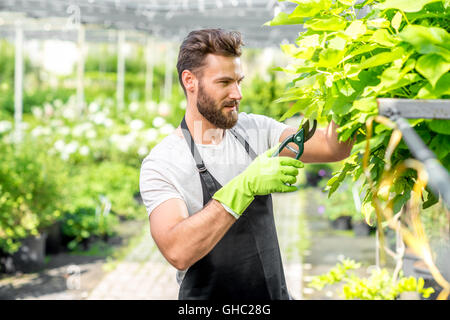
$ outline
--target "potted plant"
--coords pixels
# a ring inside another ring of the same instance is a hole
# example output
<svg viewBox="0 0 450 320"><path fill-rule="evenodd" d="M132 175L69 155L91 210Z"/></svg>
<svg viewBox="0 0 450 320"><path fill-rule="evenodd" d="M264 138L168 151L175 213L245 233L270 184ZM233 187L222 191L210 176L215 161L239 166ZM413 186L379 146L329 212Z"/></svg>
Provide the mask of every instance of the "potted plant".
<svg viewBox="0 0 450 320"><path fill-rule="evenodd" d="M32 271L44 265L46 229L61 215L61 211L64 207L64 199L65 169L61 162L47 154L45 147L25 136L22 142L15 144L10 144L0 141L0 153L3 157L0 166L0 249L5 253L12 256L15 268L24 271Z"/></svg>
<svg viewBox="0 0 450 320"><path fill-rule="evenodd" d="M325 215L329 220L331 225L334 229L341 230L352 230L352 218L355 214L356 209L353 200L350 184L345 184L341 186L340 191L334 196L328 199L325 203Z"/></svg>

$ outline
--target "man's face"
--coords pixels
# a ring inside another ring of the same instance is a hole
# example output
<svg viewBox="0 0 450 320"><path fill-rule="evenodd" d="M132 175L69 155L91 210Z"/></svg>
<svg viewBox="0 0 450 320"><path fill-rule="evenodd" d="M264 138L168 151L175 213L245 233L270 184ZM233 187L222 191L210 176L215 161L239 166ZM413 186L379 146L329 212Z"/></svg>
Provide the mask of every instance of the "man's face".
<svg viewBox="0 0 450 320"><path fill-rule="evenodd" d="M199 77L199 84L197 96L197 106L200 113L204 117L215 126L222 129L228 129L233 127L236 123L238 119L239 103L242 98L240 85L243 78L244 78L241 66L240 59L235 57L227 57L209 54L206 58L206 64L203 68Z"/></svg>

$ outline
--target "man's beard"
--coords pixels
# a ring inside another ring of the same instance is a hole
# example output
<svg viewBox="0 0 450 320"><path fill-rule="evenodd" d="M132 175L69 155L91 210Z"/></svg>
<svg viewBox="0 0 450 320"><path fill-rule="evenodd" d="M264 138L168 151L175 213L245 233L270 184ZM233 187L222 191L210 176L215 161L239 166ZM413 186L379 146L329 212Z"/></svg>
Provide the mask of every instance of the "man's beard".
<svg viewBox="0 0 450 320"><path fill-rule="evenodd" d="M202 84L200 83L198 92L197 101L197 108L201 115L211 123L218 128L223 129L229 129L233 127L236 123L238 119L238 114L239 102L230 100L231 101L226 101L219 106L217 106L213 98L206 93L203 88ZM236 107L236 111L228 111L224 112L224 106L235 105Z"/></svg>

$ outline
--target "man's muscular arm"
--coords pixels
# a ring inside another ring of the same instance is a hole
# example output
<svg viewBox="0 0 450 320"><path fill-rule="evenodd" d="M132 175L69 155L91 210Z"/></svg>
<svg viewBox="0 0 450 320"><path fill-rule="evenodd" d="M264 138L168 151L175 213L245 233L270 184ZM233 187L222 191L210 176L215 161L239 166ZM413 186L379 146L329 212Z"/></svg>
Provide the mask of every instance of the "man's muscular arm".
<svg viewBox="0 0 450 320"><path fill-rule="evenodd" d="M236 220L232 215L225 210L221 203L213 199L207 203L205 207L190 217L185 202L180 199L174 198L164 202L154 209L149 217L151 234L158 247L166 259L176 268L180 270L185 270L210 252L213 248L224 235Z"/></svg>

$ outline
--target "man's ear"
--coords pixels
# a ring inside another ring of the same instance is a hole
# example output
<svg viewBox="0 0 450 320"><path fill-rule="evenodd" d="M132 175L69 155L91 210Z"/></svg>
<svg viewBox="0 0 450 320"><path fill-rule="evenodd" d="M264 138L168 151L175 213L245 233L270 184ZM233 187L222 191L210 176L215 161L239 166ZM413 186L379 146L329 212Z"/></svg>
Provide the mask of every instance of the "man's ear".
<svg viewBox="0 0 450 320"><path fill-rule="evenodd" d="M196 77L192 72L188 70L184 70L182 73L182 78L183 84L186 90L192 93L194 93L197 87L198 82Z"/></svg>

